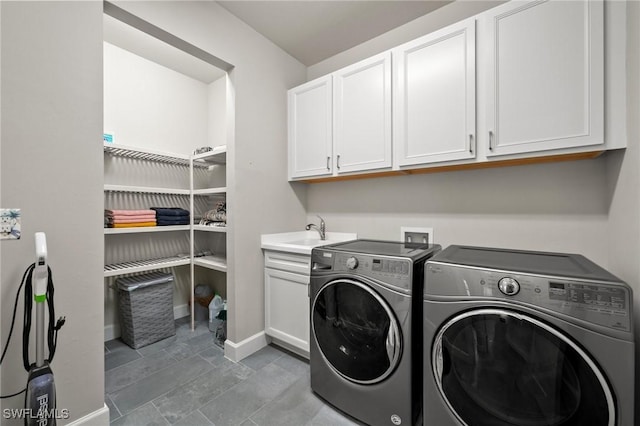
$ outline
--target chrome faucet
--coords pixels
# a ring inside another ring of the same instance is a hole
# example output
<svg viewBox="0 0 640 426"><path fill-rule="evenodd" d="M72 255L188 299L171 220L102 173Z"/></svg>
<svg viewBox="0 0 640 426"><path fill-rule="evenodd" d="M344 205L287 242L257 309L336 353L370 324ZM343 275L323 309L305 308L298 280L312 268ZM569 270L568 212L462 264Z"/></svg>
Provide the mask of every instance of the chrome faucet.
<svg viewBox="0 0 640 426"><path fill-rule="evenodd" d="M320 220L320 224L319 228L316 224L311 223L311 224L306 225L306 230L310 230L312 228L316 229L316 231L318 231L321 240L325 240L326 238L326 227L325 222L321 216L317 215L316 215Z"/></svg>

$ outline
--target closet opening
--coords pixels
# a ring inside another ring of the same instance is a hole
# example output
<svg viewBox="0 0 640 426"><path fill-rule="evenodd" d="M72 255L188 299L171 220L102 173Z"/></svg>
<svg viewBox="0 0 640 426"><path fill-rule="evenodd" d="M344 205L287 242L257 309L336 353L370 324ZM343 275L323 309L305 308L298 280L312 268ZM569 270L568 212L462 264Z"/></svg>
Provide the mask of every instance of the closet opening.
<svg viewBox="0 0 640 426"><path fill-rule="evenodd" d="M151 333L129 312L121 312L118 286L132 276L143 281L159 273L172 276L172 319L189 318L191 329L208 326L208 301L216 295L226 300L228 263L227 240L233 225L233 196L227 188L231 169L227 165L227 152L233 153L234 93L231 73L233 66L208 52L110 3L104 2L104 207L105 211L104 234L104 342L131 333L131 327L142 333ZM138 301L147 310L158 308L152 297Z"/></svg>

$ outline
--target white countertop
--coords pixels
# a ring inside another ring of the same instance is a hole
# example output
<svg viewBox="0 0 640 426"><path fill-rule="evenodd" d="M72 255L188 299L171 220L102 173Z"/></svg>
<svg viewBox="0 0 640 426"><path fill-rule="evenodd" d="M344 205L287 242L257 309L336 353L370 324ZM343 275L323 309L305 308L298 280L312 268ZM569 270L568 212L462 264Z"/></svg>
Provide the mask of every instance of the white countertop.
<svg viewBox="0 0 640 426"><path fill-rule="evenodd" d="M314 230L303 231L273 234L265 234L261 235L261 248L267 250L272 250L293 253L310 255L313 248L324 245L357 239L357 233L326 232L326 240L320 240L318 232Z"/></svg>

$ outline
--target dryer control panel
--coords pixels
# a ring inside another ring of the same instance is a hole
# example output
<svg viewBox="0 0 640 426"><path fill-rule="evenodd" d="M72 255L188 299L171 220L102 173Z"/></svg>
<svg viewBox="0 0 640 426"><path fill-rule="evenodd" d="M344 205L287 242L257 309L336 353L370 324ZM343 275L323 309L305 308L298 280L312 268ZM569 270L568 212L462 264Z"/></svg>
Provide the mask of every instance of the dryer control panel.
<svg viewBox="0 0 640 426"><path fill-rule="evenodd" d="M432 297L439 300L452 298L457 300L484 299L511 301L561 313L595 324L623 331L631 331L631 291L625 283L589 281L584 280L504 271L434 262L428 262L425 271L425 279L424 296L426 300Z"/></svg>

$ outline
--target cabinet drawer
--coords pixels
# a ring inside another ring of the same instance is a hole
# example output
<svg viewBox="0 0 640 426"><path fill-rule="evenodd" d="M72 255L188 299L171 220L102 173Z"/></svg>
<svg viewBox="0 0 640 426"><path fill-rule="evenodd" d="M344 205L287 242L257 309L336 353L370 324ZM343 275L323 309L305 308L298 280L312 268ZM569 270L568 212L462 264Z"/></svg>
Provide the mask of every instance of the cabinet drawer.
<svg viewBox="0 0 640 426"><path fill-rule="evenodd" d="M303 274L310 276L310 255L304 255L296 254L274 251L265 251L265 267Z"/></svg>

